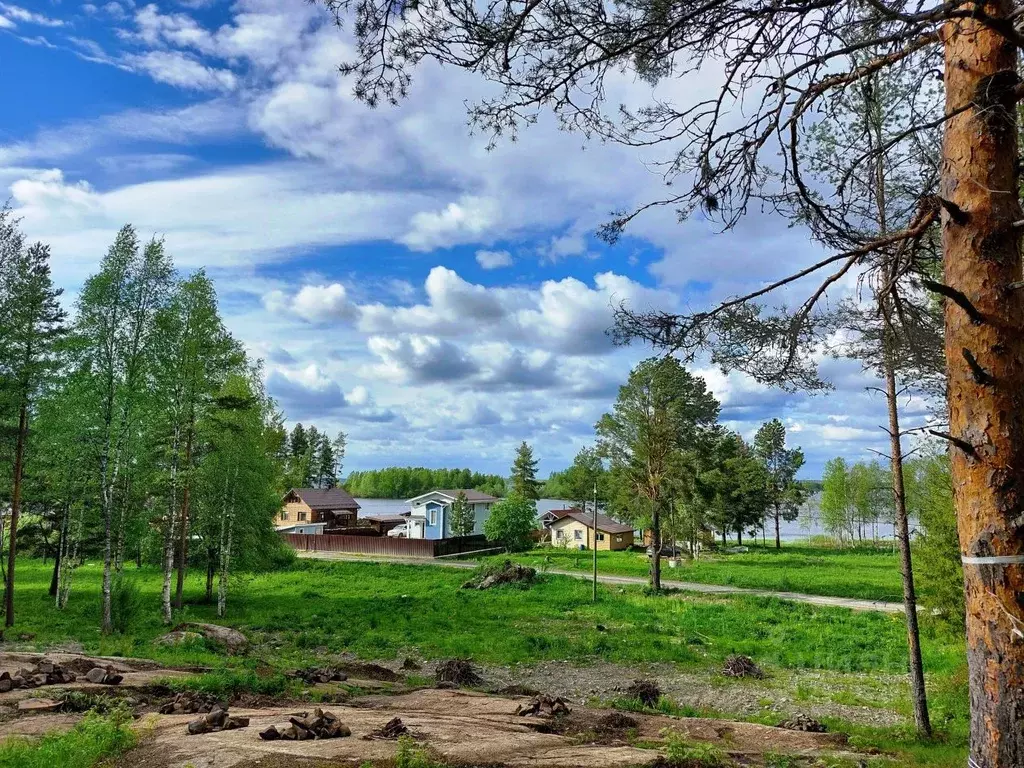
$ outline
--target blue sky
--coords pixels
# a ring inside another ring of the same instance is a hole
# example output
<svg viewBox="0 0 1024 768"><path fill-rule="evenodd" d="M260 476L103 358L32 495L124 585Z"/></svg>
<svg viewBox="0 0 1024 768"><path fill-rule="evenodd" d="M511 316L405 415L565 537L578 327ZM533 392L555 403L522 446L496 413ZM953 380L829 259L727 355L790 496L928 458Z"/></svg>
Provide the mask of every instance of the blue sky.
<svg viewBox="0 0 1024 768"><path fill-rule="evenodd" d="M289 418L351 435L347 470L395 464L454 465L504 472L519 441L532 442L544 473L562 467L593 438L593 423L609 406L632 365L650 350L614 347L606 335L613 304L666 309L694 307L759 285L819 253L803 231L755 213L726 235L698 217L679 224L669 209L641 217L618 245L606 246L592 236L611 212L649 201L665 191L647 156L559 131L545 118L514 142L487 151L487 137L469 134L463 102L487 96L488 86L461 73L418 70L411 95L399 108L366 109L336 69L351 51L350 40L304 0L193 0L157 3L45 1L22 5L0 4L0 57L7 99L0 116L0 182L30 236L52 244L55 276L73 297L121 225L132 222L144 236L161 235L182 271L205 267L216 280L228 326L266 364L267 384ZM779 416L808 455L807 476L817 476L828 457L864 459L884 444L882 403L856 362L822 359L835 390L825 396L789 395L695 364L723 403L723 419L749 438L765 419ZM610 103L642 104L652 97L650 86L616 74L609 83ZM714 83L693 79L659 85L658 98L689 99ZM905 418L920 423L924 412L914 403Z"/></svg>

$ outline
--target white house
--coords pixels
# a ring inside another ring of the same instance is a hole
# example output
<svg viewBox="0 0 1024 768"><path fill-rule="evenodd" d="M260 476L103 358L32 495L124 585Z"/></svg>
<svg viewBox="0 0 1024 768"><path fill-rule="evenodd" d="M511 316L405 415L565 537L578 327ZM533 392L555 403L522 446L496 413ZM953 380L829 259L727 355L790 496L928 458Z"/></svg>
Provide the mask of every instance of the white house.
<svg viewBox="0 0 1024 768"><path fill-rule="evenodd" d="M469 505L473 509L474 521L473 534L480 534L483 530L483 524L490 512L491 507L499 499L484 493L469 489L462 490L435 490L408 500L411 509L407 514L409 529L408 538L438 539L451 537L451 509L460 493L464 494Z"/></svg>

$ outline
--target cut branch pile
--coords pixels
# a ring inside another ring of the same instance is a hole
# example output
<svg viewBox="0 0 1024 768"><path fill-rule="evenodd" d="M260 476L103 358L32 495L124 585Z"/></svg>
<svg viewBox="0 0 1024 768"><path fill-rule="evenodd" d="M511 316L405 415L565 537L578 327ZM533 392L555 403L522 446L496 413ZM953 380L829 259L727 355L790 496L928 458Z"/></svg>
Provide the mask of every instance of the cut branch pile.
<svg viewBox="0 0 1024 768"><path fill-rule="evenodd" d="M738 678L749 678L762 679L766 676L764 672L753 660L746 656L740 655L732 655L726 660L721 673L726 676Z"/></svg>
<svg viewBox="0 0 1024 768"><path fill-rule="evenodd" d="M438 664L435 671L435 678L438 684L444 684L458 686L477 686L482 683L482 679L475 670L470 660L466 659L449 659Z"/></svg>
<svg viewBox="0 0 1024 768"><path fill-rule="evenodd" d="M642 679L637 679L627 688L625 692L628 698L638 700L646 707L652 708L656 706L660 700L662 694L660 688L656 682L652 680Z"/></svg>
<svg viewBox="0 0 1024 768"><path fill-rule="evenodd" d="M218 708L226 711L227 705L219 701L210 694L188 691L177 693L174 699L162 705L159 710L159 714L204 714L212 712Z"/></svg>
<svg viewBox="0 0 1024 768"><path fill-rule="evenodd" d="M19 688L34 688L46 685L57 685L75 682L77 678L74 672L47 659L42 659L32 667L20 669L13 675L6 671L0 673L0 692L4 692Z"/></svg>
<svg viewBox="0 0 1024 768"><path fill-rule="evenodd" d="M816 733L823 733L827 732L826 726L820 722L808 716L801 714L797 714L792 718L781 722L778 727L789 730Z"/></svg>
<svg viewBox="0 0 1024 768"><path fill-rule="evenodd" d="M335 682L345 682L349 676L336 667L329 666L327 667L314 667L302 669L298 669L288 673L289 677L302 680L309 684L313 684Z"/></svg>
<svg viewBox="0 0 1024 768"><path fill-rule="evenodd" d="M229 715L228 711L218 705L211 711L188 723L187 728L188 735L196 735L215 732L233 730L248 727L251 720L247 717Z"/></svg>
<svg viewBox="0 0 1024 768"><path fill-rule="evenodd" d="M536 581L536 569L518 564L506 559L500 566L484 568L463 584L462 589L477 589L482 590L501 585L513 584L523 587L528 587Z"/></svg>
<svg viewBox="0 0 1024 768"><path fill-rule="evenodd" d="M565 700L560 697L554 697L544 694L535 697L527 704L519 705L516 710L516 714L522 716L531 716L554 717L564 715L568 715L571 711Z"/></svg>
<svg viewBox="0 0 1024 768"><path fill-rule="evenodd" d="M287 723L273 725L258 734L260 738L267 741L280 740L304 740L325 739L346 737L351 735L351 730L341 722L337 716L331 712L316 708L312 714L304 713L290 717Z"/></svg>
<svg viewBox="0 0 1024 768"><path fill-rule="evenodd" d="M367 738L372 739L396 739L409 734L409 729L400 718L395 717L379 728L373 731Z"/></svg>

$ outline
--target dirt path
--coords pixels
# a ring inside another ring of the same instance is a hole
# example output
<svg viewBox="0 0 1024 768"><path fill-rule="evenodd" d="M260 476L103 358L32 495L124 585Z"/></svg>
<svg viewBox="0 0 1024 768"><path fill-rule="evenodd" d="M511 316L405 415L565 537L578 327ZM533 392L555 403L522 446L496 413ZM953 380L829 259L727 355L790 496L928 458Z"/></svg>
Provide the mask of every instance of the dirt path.
<svg viewBox="0 0 1024 768"><path fill-rule="evenodd" d="M663 587L699 593L745 595L783 599L815 605L846 608L859 611L877 611L889 613L901 613L904 609L900 603L831 596L822 596L791 592L784 592L691 582L686 582L662 579ZM399 558L316 551L298 551L297 556L304 558L351 562L375 562L468 569L478 568L478 563L465 561L421 558ZM646 578L599 574L598 580L603 583L625 585L646 585ZM588 573L556 569L551 569L545 573L588 580L593 577Z"/></svg>

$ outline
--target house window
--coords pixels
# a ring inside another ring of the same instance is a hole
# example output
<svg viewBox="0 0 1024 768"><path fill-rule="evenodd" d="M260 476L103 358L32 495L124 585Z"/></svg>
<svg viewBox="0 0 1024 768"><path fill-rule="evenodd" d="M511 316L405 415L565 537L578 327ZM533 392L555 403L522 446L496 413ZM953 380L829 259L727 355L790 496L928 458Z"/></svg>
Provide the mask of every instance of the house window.
<svg viewBox="0 0 1024 768"><path fill-rule="evenodd" d="M597 540L600 541L604 541L605 539L605 534L603 533L598 533L597 536Z"/></svg>
<svg viewBox="0 0 1024 768"><path fill-rule="evenodd" d="M620 536L616 536L615 539L616 543L621 543L622 541L622 537Z"/></svg>
<svg viewBox="0 0 1024 768"><path fill-rule="evenodd" d="M280 519L283 520L288 520L288 512L286 511L282 511L280 515Z"/></svg>
<svg viewBox="0 0 1024 768"><path fill-rule="evenodd" d="M437 524L437 510L432 508L429 512L429 525L434 526Z"/></svg>
<svg viewBox="0 0 1024 768"><path fill-rule="evenodd" d="M574 539L577 540L582 540L583 536L581 530L577 529L573 531L574 535Z"/></svg>
<svg viewBox="0 0 1024 768"><path fill-rule="evenodd" d="M306 519L306 514L304 511L300 511L299 513L298 511L298 520L301 521L305 521Z"/></svg>
<svg viewBox="0 0 1024 768"><path fill-rule="evenodd" d="M555 531L555 538L560 539L564 538L564 532L560 529Z"/></svg>

